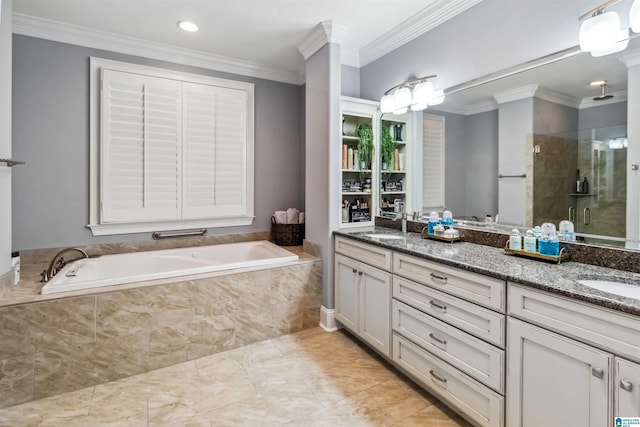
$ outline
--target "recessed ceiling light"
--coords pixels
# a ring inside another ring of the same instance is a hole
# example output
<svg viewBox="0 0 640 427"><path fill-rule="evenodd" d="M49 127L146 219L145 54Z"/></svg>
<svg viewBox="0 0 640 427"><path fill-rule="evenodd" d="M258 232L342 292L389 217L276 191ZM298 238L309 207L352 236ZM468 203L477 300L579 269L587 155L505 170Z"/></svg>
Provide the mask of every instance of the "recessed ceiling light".
<svg viewBox="0 0 640 427"><path fill-rule="evenodd" d="M179 21L177 24L179 28L185 31L190 32L194 32L198 31L198 27L195 23L188 21Z"/></svg>
<svg viewBox="0 0 640 427"><path fill-rule="evenodd" d="M594 86L600 86L607 83L607 81L605 80L599 80L595 81L589 82L589 85Z"/></svg>

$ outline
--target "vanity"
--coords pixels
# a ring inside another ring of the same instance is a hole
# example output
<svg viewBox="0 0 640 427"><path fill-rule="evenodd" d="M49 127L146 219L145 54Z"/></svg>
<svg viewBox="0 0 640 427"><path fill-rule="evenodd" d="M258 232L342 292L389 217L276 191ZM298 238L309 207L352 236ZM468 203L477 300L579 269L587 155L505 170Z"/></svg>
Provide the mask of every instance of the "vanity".
<svg viewBox="0 0 640 427"><path fill-rule="evenodd" d="M613 425L615 417L640 417L640 299L614 294L588 286L593 279L622 283L640 283L639 274L571 262L555 265L506 255L502 249L463 242L453 244L423 239L417 234L377 227L372 231L335 231L335 317L343 326L421 386L477 426L553 426L568 425L602 427Z"/></svg>

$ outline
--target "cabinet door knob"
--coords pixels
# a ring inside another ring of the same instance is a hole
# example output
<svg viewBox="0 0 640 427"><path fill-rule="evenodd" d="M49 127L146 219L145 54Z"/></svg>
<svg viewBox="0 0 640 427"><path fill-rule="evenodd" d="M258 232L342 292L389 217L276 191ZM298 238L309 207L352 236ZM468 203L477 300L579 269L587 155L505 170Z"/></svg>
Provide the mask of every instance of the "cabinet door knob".
<svg viewBox="0 0 640 427"><path fill-rule="evenodd" d="M432 377L441 382L445 384L446 384L447 380L448 379L443 378L438 375L432 370L429 371L429 372Z"/></svg>
<svg viewBox="0 0 640 427"><path fill-rule="evenodd" d="M360 270L358 273L359 276L362 276L363 274L362 270L361 272Z"/></svg>
<svg viewBox="0 0 640 427"><path fill-rule="evenodd" d="M620 382L619 384L621 389L622 389L628 392L632 392L633 388L633 384L631 382L624 380L620 380Z"/></svg>
<svg viewBox="0 0 640 427"><path fill-rule="evenodd" d="M357 269L353 269L352 271L354 274L357 273Z"/></svg>
<svg viewBox="0 0 640 427"><path fill-rule="evenodd" d="M433 308L446 312L447 307L445 305L437 303L433 300L432 299L429 303Z"/></svg>
<svg viewBox="0 0 640 427"><path fill-rule="evenodd" d="M430 273L430 276L432 280L438 282L438 283L447 284L447 277L445 276L441 276L434 273Z"/></svg>
<svg viewBox="0 0 640 427"><path fill-rule="evenodd" d="M592 374L594 377L602 379L604 376L604 372L602 369L598 368L592 368Z"/></svg>

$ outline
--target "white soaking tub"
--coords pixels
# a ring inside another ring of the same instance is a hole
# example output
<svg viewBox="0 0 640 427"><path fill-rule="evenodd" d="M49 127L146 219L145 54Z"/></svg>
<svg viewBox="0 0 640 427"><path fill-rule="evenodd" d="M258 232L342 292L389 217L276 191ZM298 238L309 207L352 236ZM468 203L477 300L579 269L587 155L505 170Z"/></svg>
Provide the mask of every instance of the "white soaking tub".
<svg viewBox="0 0 640 427"><path fill-rule="evenodd" d="M41 294L48 294L94 288L136 282L249 267L279 265L298 260L298 256L268 241L252 241L246 242L163 250L117 254L78 260L67 265L51 279L41 290Z"/></svg>

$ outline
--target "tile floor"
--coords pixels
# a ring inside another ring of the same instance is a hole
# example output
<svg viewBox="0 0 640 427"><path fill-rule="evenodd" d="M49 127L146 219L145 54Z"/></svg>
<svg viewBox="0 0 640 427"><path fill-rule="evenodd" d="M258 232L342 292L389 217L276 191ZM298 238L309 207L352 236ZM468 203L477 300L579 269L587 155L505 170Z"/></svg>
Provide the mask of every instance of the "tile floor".
<svg viewBox="0 0 640 427"><path fill-rule="evenodd" d="M315 328L112 382L0 410L0 426L124 427L149 426L292 426L469 426L466 422L425 392L420 389L347 334L342 332L327 333Z"/></svg>

